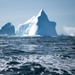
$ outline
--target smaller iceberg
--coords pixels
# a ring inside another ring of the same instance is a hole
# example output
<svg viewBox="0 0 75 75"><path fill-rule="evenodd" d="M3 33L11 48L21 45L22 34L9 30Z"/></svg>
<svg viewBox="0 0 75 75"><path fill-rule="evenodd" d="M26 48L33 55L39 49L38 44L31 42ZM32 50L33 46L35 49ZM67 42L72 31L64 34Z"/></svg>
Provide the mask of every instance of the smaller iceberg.
<svg viewBox="0 0 75 75"><path fill-rule="evenodd" d="M2 27L0 31L0 35L15 35L15 29L14 25L10 22L7 23Z"/></svg>

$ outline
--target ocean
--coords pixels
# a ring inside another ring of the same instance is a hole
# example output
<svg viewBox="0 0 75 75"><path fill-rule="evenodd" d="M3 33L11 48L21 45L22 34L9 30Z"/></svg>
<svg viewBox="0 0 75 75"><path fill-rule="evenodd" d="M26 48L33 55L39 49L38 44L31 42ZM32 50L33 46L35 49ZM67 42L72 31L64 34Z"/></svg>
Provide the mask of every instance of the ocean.
<svg viewBox="0 0 75 75"><path fill-rule="evenodd" d="M75 37L67 36L51 37L45 37L41 36L35 37L14 37L4 36L0 36L0 75L75 75Z"/></svg>

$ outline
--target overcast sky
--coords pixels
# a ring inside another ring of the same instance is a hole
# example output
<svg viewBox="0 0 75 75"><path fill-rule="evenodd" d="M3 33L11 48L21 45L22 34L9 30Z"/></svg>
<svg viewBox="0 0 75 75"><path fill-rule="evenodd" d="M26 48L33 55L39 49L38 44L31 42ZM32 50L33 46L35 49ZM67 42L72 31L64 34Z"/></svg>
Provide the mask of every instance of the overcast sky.
<svg viewBox="0 0 75 75"><path fill-rule="evenodd" d="M8 22L11 22L15 25L16 29L18 25L25 22L26 21L35 15L36 16L42 8L48 16L49 20L54 21L57 23L57 29L58 33L62 32L62 28L61 30L62 26L72 27L70 28L75 27L75 0L0 0L0 28L5 24Z"/></svg>

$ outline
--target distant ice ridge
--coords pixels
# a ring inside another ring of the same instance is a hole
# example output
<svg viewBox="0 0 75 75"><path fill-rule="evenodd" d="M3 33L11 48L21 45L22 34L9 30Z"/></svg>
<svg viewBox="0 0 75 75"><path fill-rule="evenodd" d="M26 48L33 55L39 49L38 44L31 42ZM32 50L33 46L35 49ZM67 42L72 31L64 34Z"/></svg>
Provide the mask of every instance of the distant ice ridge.
<svg viewBox="0 0 75 75"><path fill-rule="evenodd" d="M73 27L71 27L63 26L64 35L73 36L75 36L75 28Z"/></svg>
<svg viewBox="0 0 75 75"><path fill-rule="evenodd" d="M34 16L30 19L24 23L19 25L19 27L17 31L16 32L17 35L22 35L35 36L39 35L46 36L57 36L56 30L55 26L56 28L56 23L51 21L50 22L47 16L43 10L41 10L37 16Z"/></svg>

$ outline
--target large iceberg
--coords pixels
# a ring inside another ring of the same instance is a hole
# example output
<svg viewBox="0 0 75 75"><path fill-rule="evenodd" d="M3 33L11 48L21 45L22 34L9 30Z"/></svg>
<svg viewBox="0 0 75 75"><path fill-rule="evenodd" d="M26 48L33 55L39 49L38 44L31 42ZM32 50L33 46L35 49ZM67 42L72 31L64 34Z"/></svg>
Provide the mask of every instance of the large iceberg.
<svg viewBox="0 0 75 75"><path fill-rule="evenodd" d="M19 27L16 33L18 35L23 35L34 36L38 35L47 36L57 36L56 30L55 26L56 28L56 23L52 21L49 21L49 20L46 14L42 9L37 16L34 16L30 19L24 23L19 25Z"/></svg>
<svg viewBox="0 0 75 75"><path fill-rule="evenodd" d="M2 27L0 31L0 35L15 35L15 29L14 25L10 22L7 23Z"/></svg>

